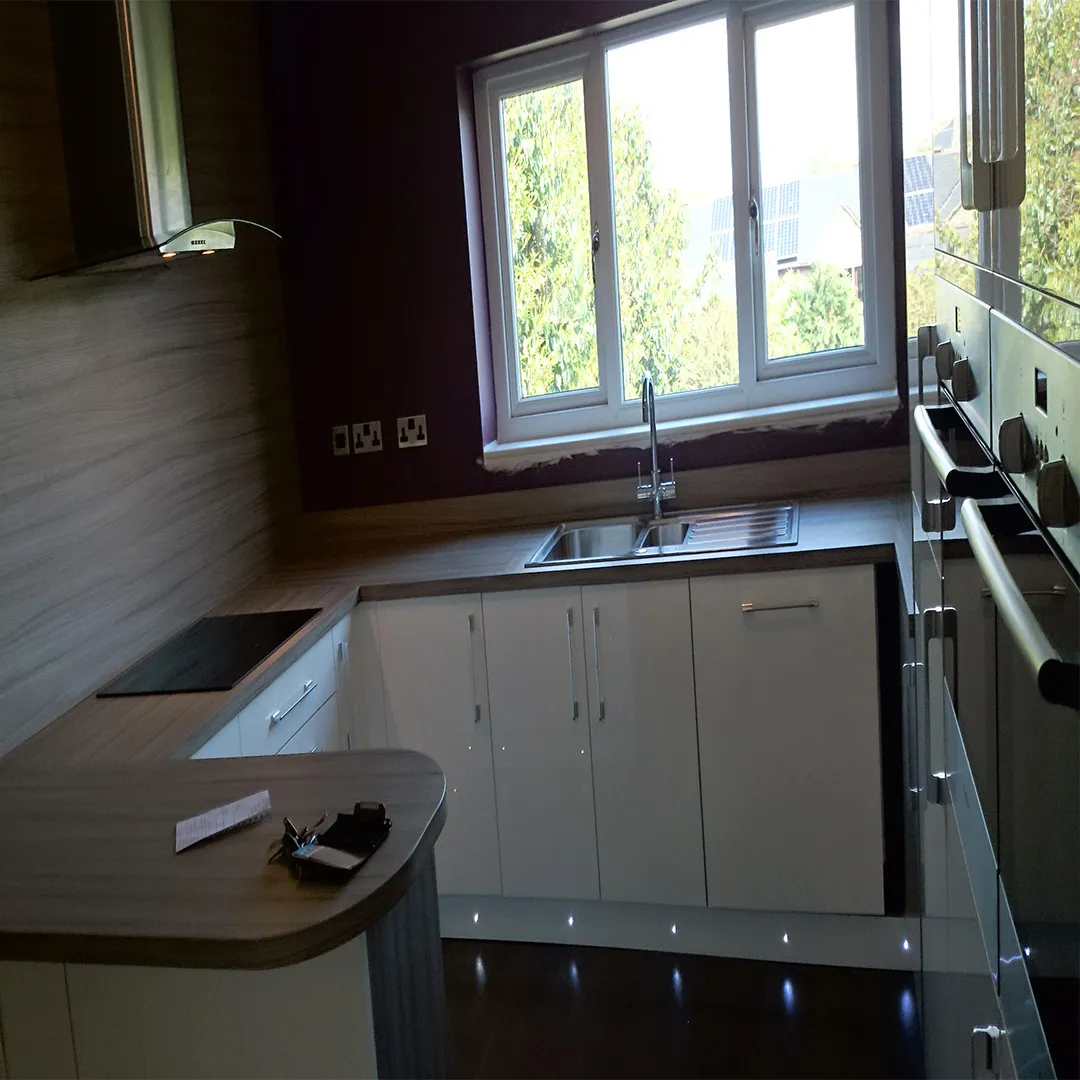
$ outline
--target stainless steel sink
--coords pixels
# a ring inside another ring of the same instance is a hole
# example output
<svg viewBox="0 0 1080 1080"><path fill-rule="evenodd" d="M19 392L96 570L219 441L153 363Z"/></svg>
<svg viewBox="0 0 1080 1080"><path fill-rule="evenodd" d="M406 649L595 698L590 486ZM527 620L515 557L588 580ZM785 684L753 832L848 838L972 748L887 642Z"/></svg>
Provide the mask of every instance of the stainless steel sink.
<svg viewBox="0 0 1080 1080"><path fill-rule="evenodd" d="M559 526L529 565L535 564L572 561L605 560L623 558L633 549L641 529L641 523L635 519L628 521L618 521Z"/></svg>
<svg viewBox="0 0 1080 1080"><path fill-rule="evenodd" d="M657 521L633 518L564 524L555 528L525 566L530 567L643 558L793 545L798 542L798 502L735 506L690 512Z"/></svg>

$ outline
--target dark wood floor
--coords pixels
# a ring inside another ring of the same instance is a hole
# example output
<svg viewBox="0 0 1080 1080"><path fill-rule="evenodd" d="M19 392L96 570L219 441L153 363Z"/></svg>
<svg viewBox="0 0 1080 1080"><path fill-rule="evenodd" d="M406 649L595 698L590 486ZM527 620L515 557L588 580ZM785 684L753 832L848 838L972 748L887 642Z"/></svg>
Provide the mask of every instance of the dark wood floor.
<svg viewBox="0 0 1080 1080"><path fill-rule="evenodd" d="M914 1077L922 1074L922 1052L911 973L808 966L598 948L450 940L443 941L454 1077Z"/></svg>

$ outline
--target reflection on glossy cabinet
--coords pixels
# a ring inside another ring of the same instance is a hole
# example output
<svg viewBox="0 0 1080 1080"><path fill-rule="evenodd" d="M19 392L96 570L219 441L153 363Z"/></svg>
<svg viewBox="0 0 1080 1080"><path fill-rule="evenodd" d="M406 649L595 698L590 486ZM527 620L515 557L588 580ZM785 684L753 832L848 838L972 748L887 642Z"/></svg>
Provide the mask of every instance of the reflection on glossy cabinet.
<svg viewBox="0 0 1080 1080"><path fill-rule="evenodd" d="M483 601L504 896L597 899L599 895L584 639L580 588L562 588L485 594Z"/></svg>
<svg viewBox="0 0 1080 1080"><path fill-rule="evenodd" d="M491 720L488 707L484 625L479 595L466 595L378 603L377 620L381 690L387 745L423 751L437 762L446 775L447 823L436 847L438 887L442 893L499 894L501 890L498 834L491 748Z"/></svg>
<svg viewBox="0 0 1080 1080"><path fill-rule="evenodd" d="M601 899L605 900L690 905L705 905L705 873L703 855L689 586L686 579L586 587L582 589Z"/></svg>
<svg viewBox="0 0 1080 1080"><path fill-rule="evenodd" d="M764 910L879 914L883 912L883 854L875 586L872 566L694 579L691 587L709 906Z"/></svg>

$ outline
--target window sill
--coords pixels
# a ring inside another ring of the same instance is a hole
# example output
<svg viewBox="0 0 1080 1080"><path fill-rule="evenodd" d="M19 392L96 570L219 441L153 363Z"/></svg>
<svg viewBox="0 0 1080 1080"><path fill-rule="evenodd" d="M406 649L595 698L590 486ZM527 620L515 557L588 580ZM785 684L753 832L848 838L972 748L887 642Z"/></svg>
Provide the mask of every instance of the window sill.
<svg viewBox="0 0 1080 1080"><path fill-rule="evenodd" d="M718 433L733 431L769 430L818 426L844 419L885 420L900 407L898 392L893 389L729 413L724 415L663 422L657 425L659 440L664 446L699 439ZM482 462L485 469L495 472L513 472L536 465L552 463L579 454L592 454L611 449L648 447L648 430L642 424L605 431L510 442L491 442L484 446Z"/></svg>

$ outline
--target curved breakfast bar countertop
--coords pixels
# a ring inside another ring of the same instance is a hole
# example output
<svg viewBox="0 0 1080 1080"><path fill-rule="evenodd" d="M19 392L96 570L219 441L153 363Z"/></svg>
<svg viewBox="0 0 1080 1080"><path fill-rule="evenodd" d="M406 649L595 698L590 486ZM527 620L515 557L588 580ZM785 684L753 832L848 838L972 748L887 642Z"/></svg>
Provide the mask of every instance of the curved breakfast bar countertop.
<svg viewBox="0 0 1080 1080"><path fill-rule="evenodd" d="M0 817L9 835L0 882L0 960L141 965L175 968L272 968L295 964L330 951L374 927L400 900L428 863L446 817L444 774L430 758L412 751L391 750L153 763L118 767L87 767L48 771L7 771L0 786ZM363 867L344 884L297 883L283 864L266 865L271 843L281 838L284 815L300 825L312 825L323 812L350 811L357 800L383 802L394 822L389 836ZM267 788L273 805L271 817L177 854L173 851L175 822Z"/></svg>

